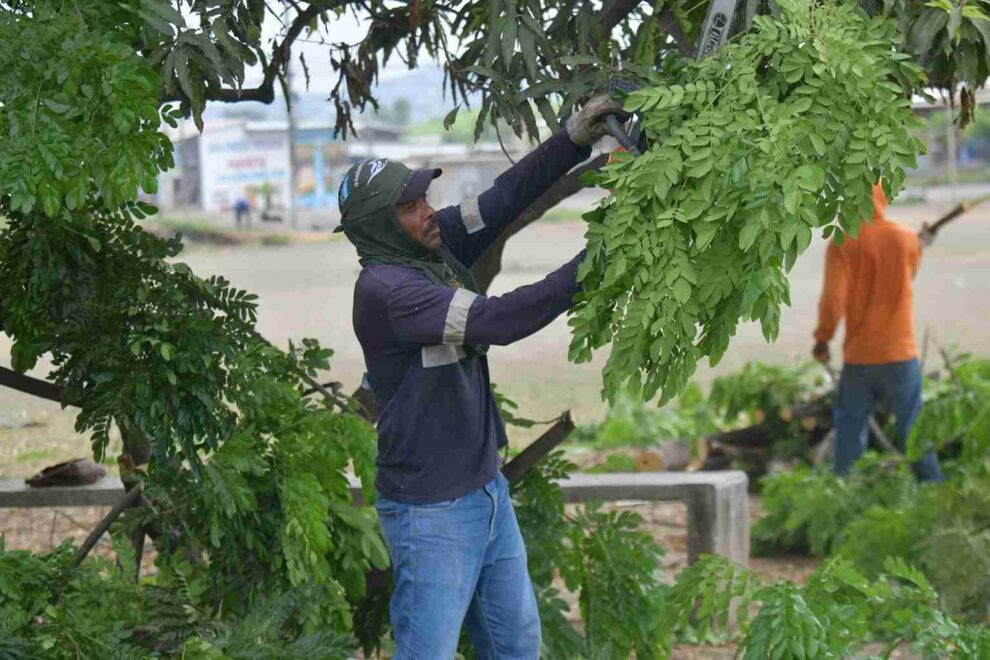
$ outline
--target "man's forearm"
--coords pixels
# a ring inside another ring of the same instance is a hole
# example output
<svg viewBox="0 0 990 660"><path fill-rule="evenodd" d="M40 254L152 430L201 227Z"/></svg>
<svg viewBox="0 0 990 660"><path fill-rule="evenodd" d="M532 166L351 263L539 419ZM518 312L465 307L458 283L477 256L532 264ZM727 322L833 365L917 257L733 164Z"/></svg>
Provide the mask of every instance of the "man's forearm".
<svg viewBox="0 0 990 660"><path fill-rule="evenodd" d="M573 305L573 296L578 290L575 273L585 255L584 251L537 283L521 287L501 296L491 297L480 297L473 303L469 312L464 343L507 345L530 335L544 327Z"/></svg>

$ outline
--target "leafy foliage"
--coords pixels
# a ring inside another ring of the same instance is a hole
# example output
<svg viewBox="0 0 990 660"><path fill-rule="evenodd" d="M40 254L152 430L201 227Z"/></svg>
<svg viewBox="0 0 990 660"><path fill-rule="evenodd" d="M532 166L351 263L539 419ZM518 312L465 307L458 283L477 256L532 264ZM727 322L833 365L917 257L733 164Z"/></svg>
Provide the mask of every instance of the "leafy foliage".
<svg viewBox="0 0 990 660"><path fill-rule="evenodd" d="M350 643L352 605L365 592L364 572L388 561L371 511L353 506L347 473L350 469L363 481L367 501L373 498L375 431L338 402L305 397L309 378L329 366L330 351L309 339L282 352L255 332L256 298L218 277L200 279L185 265L167 260L180 254L179 240L164 242L141 230L134 222L155 209L137 201L139 189L152 190L159 170L171 166L171 144L157 129L174 117L168 105L159 110L161 80L130 44L140 25L120 17L135 5L69 12L41 2L31 14L0 13L0 35L10 46L0 57L8 74L0 78L1 126L10 137L0 147L0 213L9 219L0 236L0 309L4 330L14 341L12 363L19 370L31 369L43 354L50 358L65 400L80 407L76 430L92 434L94 454L102 458L115 425L129 444L134 438L150 440L153 454L147 466L131 466L150 503L127 513L127 529L143 528L155 541L162 589L185 593L181 606L197 613L195 620L228 627L260 616L284 598L299 596L274 633L291 644L318 633ZM55 634L58 648L71 648L79 636L110 647L140 620L108 616L111 627L74 609L35 630L29 618L45 615L45 602L37 601L19 632L37 640ZM61 565L48 588L60 603L77 598L73 580L90 580L83 588L98 591L99 570L77 573ZM180 646L197 628L158 629L151 623L139 645L151 648ZM155 597L132 583L128 593L138 600ZM58 638L63 622L73 639ZM146 621L172 621L143 612ZM89 657L111 657L95 649Z"/></svg>
<svg viewBox="0 0 990 660"><path fill-rule="evenodd" d="M576 433L576 440L603 449L621 447L647 447L666 440L693 439L701 438L717 430L717 417L705 400L699 387L693 384L674 404L661 408L652 407L629 395L620 395L610 408L604 421L580 427Z"/></svg>
<svg viewBox="0 0 990 660"><path fill-rule="evenodd" d="M659 581L658 566L662 551L649 536L636 529L642 520L635 513L604 510L592 503L570 515L565 512L561 490L552 480L564 477L574 466L563 460L561 452L555 452L513 486L513 497L520 526L527 545L530 575L535 586L543 630L543 658L580 658L625 657L634 651L641 658L653 657L660 644L660 622L665 589ZM578 633L567 620L567 604L553 580L558 574L568 590L577 594L584 634Z"/></svg>
<svg viewBox="0 0 990 660"><path fill-rule="evenodd" d="M693 52L709 2L630 3L619 0L593 4L578 0L463 0L452 2L389 3L382 0L301 0L267 6L264 0L126 0L118 3L88 3L75 11L83 21L107 21L124 43L158 73L158 97L178 102L181 113L200 122L207 101L272 103L277 85L283 88L297 39L321 43L328 55L322 63L308 62L300 53L297 58L308 83L310 67L324 64L336 75L324 91L334 108L337 128L345 133L352 129L352 113L378 107L373 85L384 66L398 57L411 69L419 65L421 51L443 65L453 110L447 117L451 123L474 89L483 93L476 121L476 135L487 125L508 124L516 134L538 135L538 117L552 129L577 104L604 87L611 76L640 75ZM862 0L857 5L870 16L891 16L901 29L899 47L924 67L928 87L958 94L963 124L972 117L976 90L987 80L990 26L981 4L949 1L900 0L886 3ZM335 20L348 13L356 15L368 29L356 43L343 43L333 37ZM47 0L17 0L0 3L0 10L22 16L40 15L60 6ZM749 27L757 11L767 13L773 2L747 2L742 27ZM246 67L260 65L263 80L255 87L244 88ZM266 16L277 15L281 29L270 38L262 38Z"/></svg>
<svg viewBox="0 0 990 660"><path fill-rule="evenodd" d="M121 563L91 557L78 568L72 566L74 549L66 543L43 555L0 550L0 649L3 658L140 658L176 655L203 658L279 658L284 660L310 658L335 659L349 657L354 644L348 635L328 628L299 635L300 613L310 609L307 600L320 595L309 588L292 589L254 603L242 620L214 614L203 604L202 595L210 590L207 577L188 570L156 578L157 584L142 584L133 578L133 552L126 543L116 544Z"/></svg>
<svg viewBox="0 0 990 660"><path fill-rule="evenodd" d="M927 380L924 392L924 406L908 438L908 454L913 458L919 457L930 449L941 450L958 444L961 462L977 463L990 454L990 360L974 359L967 355L947 358L948 377L938 380Z"/></svg>
<svg viewBox="0 0 990 660"><path fill-rule="evenodd" d="M868 455L856 464L851 475L841 480L829 471L802 468L765 477L761 483L766 514L754 527L751 534L758 552L797 551L820 555L838 555L848 560L869 577L881 574L883 558L894 555L924 571L947 611L983 618L990 593L990 509L985 419L988 373L986 361L963 355L946 358L948 377L926 380L924 391L925 405L910 435L908 460ZM906 463L932 447L942 451L947 483L916 485Z"/></svg>
<svg viewBox="0 0 990 660"><path fill-rule="evenodd" d="M876 576L884 571L883 558L894 556L920 568L935 587L945 610L982 618L990 591L990 504L990 475L985 467L958 468L950 473L954 478L943 484L917 486L905 463L869 456L857 463L851 475L842 479L827 471L814 471L801 467L790 473L779 473L763 479L763 503L767 513L751 530L757 553L779 550L809 552L814 555L837 555L849 561L867 576Z"/></svg>
<svg viewBox="0 0 990 660"><path fill-rule="evenodd" d="M923 146L910 133L915 123L905 91L916 86L920 70L897 51L897 32L893 21L867 18L848 5L790 0L781 4L782 21L758 16L754 29L710 58L684 64L649 87L630 93L625 108L641 112L650 149L640 157L623 155L591 179L613 193L596 210L586 214L588 255L578 272L584 289L572 314L572 360L590 361L592 350L612 342L611 354L603 372L605 395L611 400L624 388L650 399L658 390L667 401L683 389L702 356L718 363L740 320L760 320L766 339L776 338L781 305L790 303L785 272L810 243L814 229L822 228L825 237L840 229L855 235L863 217L872 217L871 186L881 177L894 194Z"/></svg>
<svg viewBox="0 0 990 660"><path fill-rule="evenodd" d="M274 82L285 77L294 41L353 6L372 15L369 38L357 45L330 45L330 65L340 76L331 94L340 128L347 128L351 108L374 103L370 85L383 61L403 50L413 67L420 46L447 57L452 93L486 84L477 57L494 66L524 64L534 81L541 75L535 49L549 54L551 68L564 78L577 66L563 105L565 111L609 74L597 58L611 48L584 8L571 3L291 3L297 13L271 44L261 43L266 6L261 0L193 0L176 4L145 0L73 4L19 0L0 3L3 75L0 80L0 214L9 220L0 234L0 314L5 332L14 339L13 364L24 371L48 355L67 401L81 407L77 429L91 432L96 455L104 452L114 424L128 437L149 438L155 452L149 465L134 474L151 504L127 513L116 539L141 525L157 544L159 573L151 582L134 580L135 559L126 544L116 544L120 566L92 557L75 568L68 546L44 555L0 552L0 652L27 657L138 657L166 655L205 657L345 657L353 653L353 605L364 593L364 573L386 561L371 512L351 505L346 470L353 469L372 500L373 432L352 414L305 397L306 378L327 367L330 353L311 340L283 352L272 347L254 331L255 299L220 278L202 279L174 261L182 246L146 235L133 222L155 212L137 196L155 189L157 174L172 165L171 147L158 127L190 113L199 123L207 99L272 101ZM655 618L660 591L654 571L657 549L633 528L637 520L592 510L564 519L561 500L545 477L561 467L550 462L541 485L521 486L516 497L535 501L519 515L529 528L542 521L543 542L573 585L581 587L586 636L569 628L551 583L555 568L533 557L552 657L591 656L599 646L648 656L661 638ZM534 133L529 99L552 127L556 121L548 98L560 90L554 82L519 96L487 97L478 121L507 116L515 131ZM669 53L653 19L636 46L644 66ZM455 62L447 48L445 30L485 37L483 49L471 43ZM967 42L980 11L973 6L948 23ZM243 91L244 67L258 61L264 69L262 87ZM876 77L896 69L912 79L909 65L889 63L885 50ZM773 114L788 107L779 90L762 96ZM674 11L686 25L696 26L700 6ZM578 60L565 60L553 51L577 43ZM657 107L651 135L668 137ZM889 174L871 152L862 168ZM576 36L551 40L542 25ZM868 28L889 41L893 36L877 21ZM772 86L776 67L759 83ZM594 546L601 536L613 541L607 548ZM818 178L812 169L798 185Z"/></svg>
<svg viewBox="0 0 990 660"><path fill-rule="evenodd" d="M990 630L981 625L961 625L939 610L935 592L922 573L896 558L888 558L884 563L884 572L871 581L843 559L830 560L821 566L804 588L788 582L768 584L754 572L732 564L722 557L708 556L681 573L669 597L670 607L665 622L666 640L677 627L685 628L694 617L702 627L725 624L732 610L741 622L742 636L737 653L743 658L843 658L862 651L865 643L873 637L889 642L887 653L903 641L927 657L980 657L990 651Z"/></svg>
<svg viewBox="0 0 990 660"><path fill-rule="evenodd" d="M549 127L557 126L550 101L557 101L564 115L585 97L606 88L611 78L643 78L650 70L676 67L680 58L694 54L709 2L632 3L619 1L602 3L602 7L578 0L495 0L462 3L456 9L460 19L451 25L465 45L448 70L453 79L483 90L484 96L478 126L497 117L506 121L518 132L533 131L536 116L544 119ZM898 22L898 50L909 54L924 68L925 88L942 90L958 98L961 124L971 120L975 108L974 93L987 79L990 48L990 24L982 5L950 1L899 0L887 3L864 0L855 4L869 17L888 17ZM757 13L770 13L776 2L747 2L740 21L742 30L750 28Z"/></svg>
<svg viewBox="0 0 990 660"><path fill-rule="evenodd" d="M806 401L823 380L820 371L820 366L814 363L806 363L795 366L770 365L758 362L749 362L738 372L717 378L713 381L709 401L730 424L743 415L759 424L759 418L768 419L780 418L782 412L799 402Z"/></svg>
<svg viewBox="0 0 990 660"><path fill-rule="evenodd" d="M0 196L6 198L10 210L26 214L36 210L53 219L63 210L82 210L97 196L112 208L135 198L140 187L149 192L156 192L158 171L173 166L170 141L158 131L161 119L172 121L172 109L159 110L160 78L129 46L87 29L84 20L73 12L61 12L44 2L29 20L0 13L0 37L7 43L24 44L20 49L5 48L0 57L0 98L3 102L0 129L5 136L0 169ZM101 243L93 236L89 252L99 252Z"/></svg>
<svg viewBox="0 0 990 660"><path fill-rule="evenodd" d="M868 453L845 479L828 470L798 466L794 470L772 474L762 479L762 504L767 514L751 529L756 552L776 550L809 552L814 555L827 555L842 539L848 524L874 505L890 508L896 508L912 501L918 490L908 467L899 461Z"/></svg>

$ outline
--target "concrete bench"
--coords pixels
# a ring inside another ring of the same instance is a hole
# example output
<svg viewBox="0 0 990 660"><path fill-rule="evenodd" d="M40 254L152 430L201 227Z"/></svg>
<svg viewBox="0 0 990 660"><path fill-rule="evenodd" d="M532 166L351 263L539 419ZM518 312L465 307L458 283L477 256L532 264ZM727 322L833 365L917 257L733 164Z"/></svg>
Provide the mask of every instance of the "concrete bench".
<svg viewBox="0 0 990 660"><path fill-rule="evenodd" d="M748 564L749 547L748 479L744 471L703 471L705 472L605 473L599 474L577 473L560 483L566 502L578 502L590 500L615 501L683 501L687 508L688 544L688 561L693 564L701 554L718 554L744 566Z"/></svg>
<svg viewBox="0 0 990 660"><path fill-rule="evenodd" d="M95 483L85 486L30 488L23 479L0 479L0 508L35 508L85 506L114 506L124 495L123 485L118 477L108 476Z"/></svg>
<svg viewBox="0 0 990 660"><path fill-rule="evenodd" d="M688 560L692 563L702 554L719 554L743 565L747 564L749 554L748 479L743 471L721 471L717 472L684 472L575 474L561 483L566 502L581 502L589 500L616 501L684 501L687 507L688 541ZM75 506L114 506L123 496L123 486L118 478L110 476L90 486L32 489L21 479L0 480L0 508L62 507ZM352 479L351 489L356 501L363 501L359 483Z"/></svg>

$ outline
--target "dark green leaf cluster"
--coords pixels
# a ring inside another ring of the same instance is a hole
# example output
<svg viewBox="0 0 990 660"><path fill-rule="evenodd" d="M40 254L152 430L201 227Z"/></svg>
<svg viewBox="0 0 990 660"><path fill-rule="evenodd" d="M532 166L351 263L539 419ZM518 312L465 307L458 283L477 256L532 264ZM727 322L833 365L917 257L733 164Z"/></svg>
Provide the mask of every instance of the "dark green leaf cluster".
<svg viewBox="0 0 990 660"><path fill-rule="evenodd" d="M4 75L0 80L0 127L9 138L0 142L0 214L8 220L0 233L0 315L5 333L13 339L12 364L23 372L46 358L65 401L79 407L76 430L91 433L95 455L103 457L112 433L121 432L125 445L123 477L142 482L149 505L127 512L124 522L129 531L140 527L155 541L159 587L183 592L181 608L196 612L197 621L235 627L289 594L306 592L272 629L286 643L320 634L332 649L350 641L352 604L365 594L365 572L388 563L372 510L353 505L347 474L359 476L368 502L373 501L375 438L373 429L338 402L306 396L312 376L328 368L331 352L308 339L284 352L272 346L255 331L256 299L218 276L203 280L175 259L182 248L178 239L163 241L143 231L135 222L156 210L138 200L139 190L152 191L159 170L171 166L171 144L158 128L173 118L169 108L159 111L160 83L152 60L133 50L133 23L117 22L120 12L169 12L158 3L134 3L72 11L37 2L31 12L0 12ZM136 626L171 620L144 612L146 622L119 616L66 623L76 636L130 638L147 649L179 647L198 632L189 628L150 629L139 635ZM64 569L65 580L46 585L55 600L71 601L76 572ZM18 632L39 639L72 616L87 616L82 606L75 612ZM150 442L153 456L146 466L136 466L126 447ZM136 584L128 587L136 599L155 597ZM85 587L99 593L95 572L79 571L94 582ZM84 657L115 657L95 650Z"/></svg>
<svg viewBox="0 0 990 660"><path fill-rule="evenodd" d="M892 555L919 567L935 587L945 611L981 617L990 593L990 475L985 467L951 468L948 483L918 486L903 461L894 463L869 455L855 466L851 475L843 480L826 471L814 471L801 467L792 472L780 473L762 479L763 505L767 512L751 532L756 552L795 551L844 557L869 577L884 572L883 559Z"/></svg>
<svg viewBox="0 0 990 660"><path fill-rule="evenodd" d="M939 379L927 379L924 392L924 405L917 421L912 429L908 444L908 454L913 458L919 457L930 449L940 450L951 449L958 453L961 461L970 464L980 464L990 453L990 360L974 359L967 355L948 357L946 365L947 374Z"/></svg>
<svg viewBox="0 0 990 660"><path fill-rule="evenodd" d="M584 290L572 314L571 360L589 361L593 349L613 344L603 373L604 393L610 400L623 389L669 400L684 388L702 357L718 362L741 320L759 320L768 341L777 336L781 305L790 303L786 273L820 227L827 237L838 229L855 234L863 218L872 217L871 186L882 178L890 195L896 193L923 145L910 134L915 123L905 91L915 86L921 70L898 50L899 37L893 21L867 18L851 5L790 0L781 3L781 21L758 16L753 29L712 57L684 66L662 84L630 93L625 107L642 115L649 148L640 158L624 154L591 178L612 193L598 209L586 214L588 254L578 273Z"/></svg>
<svg viewBox="0 0 990 660"><path fill-rule="evenodd" d="M923 2L901 0L893 5L874 2L864 2L864 8L873 12L893 10L910 52L925 66L927 82L930 86L950 90L960 87L960 119L963 127L971 119L975 110L975 91L982 87L990 74L990 23L984 5L943 0Z"/></svg>
<svg viewBox="0 0 990 660"><path fill-rule="evenodd" d="M302 660L309 659L337 660L351 657L354 643L349 635L325 628L309 633L303 632L298 623L310 606L309 601L323 597L314 587L293 588L255 602L242 618L214 615L203 604L203 595L210 592L209 579L186 566L143 583L133 579L134 554L129 545L115 536L115 548L120 558L117 563L101 558L89 558L78 568L71 567L75 548L64 544L43 555L0 550L0 657L13 660L97 658L124 659L171 657Z"/></svg>
<svg viewBox="0 0 990 660"><path fill-rule="evenodd" d="M980 658L990 651L990 630L981 625L960 625L939 609L936 593L922 573L894 557L883 561L883 573L871 581L843 559L826 561L802 588L789 582L767 584L759 575L718 556L707 556L678 575L664 620L665 639L669 639L677 628L687 628L692 622L704 629L713 626L724 628L731 616L740 624L742 635L737 653L744 659L779 658L846 658L862 652L868 640L888 642L885 657L902 642L928 657Z"/></svg>

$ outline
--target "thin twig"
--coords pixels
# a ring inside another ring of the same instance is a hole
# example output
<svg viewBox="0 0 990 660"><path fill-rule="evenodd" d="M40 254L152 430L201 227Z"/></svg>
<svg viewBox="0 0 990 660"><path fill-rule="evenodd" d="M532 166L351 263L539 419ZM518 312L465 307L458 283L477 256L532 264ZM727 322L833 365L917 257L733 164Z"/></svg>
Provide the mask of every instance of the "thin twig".
<svg viewBox="0 0 990 660"><path fill-rule="evenodd" d="M943 360L946 369L949 373L958 390L962 390L962 384L953 365L953 360L946 349L940 345L936 343L940 354Z"/></svg>
<svg viewBox="0 0 990 660"><path fill-rule="evenodd" d="M492 123L495 129L496 135L501 149L503 153L513 166L516 165L516 162L511 156L508 152L503 142L498 124L497 117L493 117Z"/></svg>
<svg viewBox="0 0 990 660"><path fill-rule="evenodd" d="M53 516L51 525L50 534L49 547L54 547L54 540L55 528L58 512L57 508L53 512Z"/></svg>

